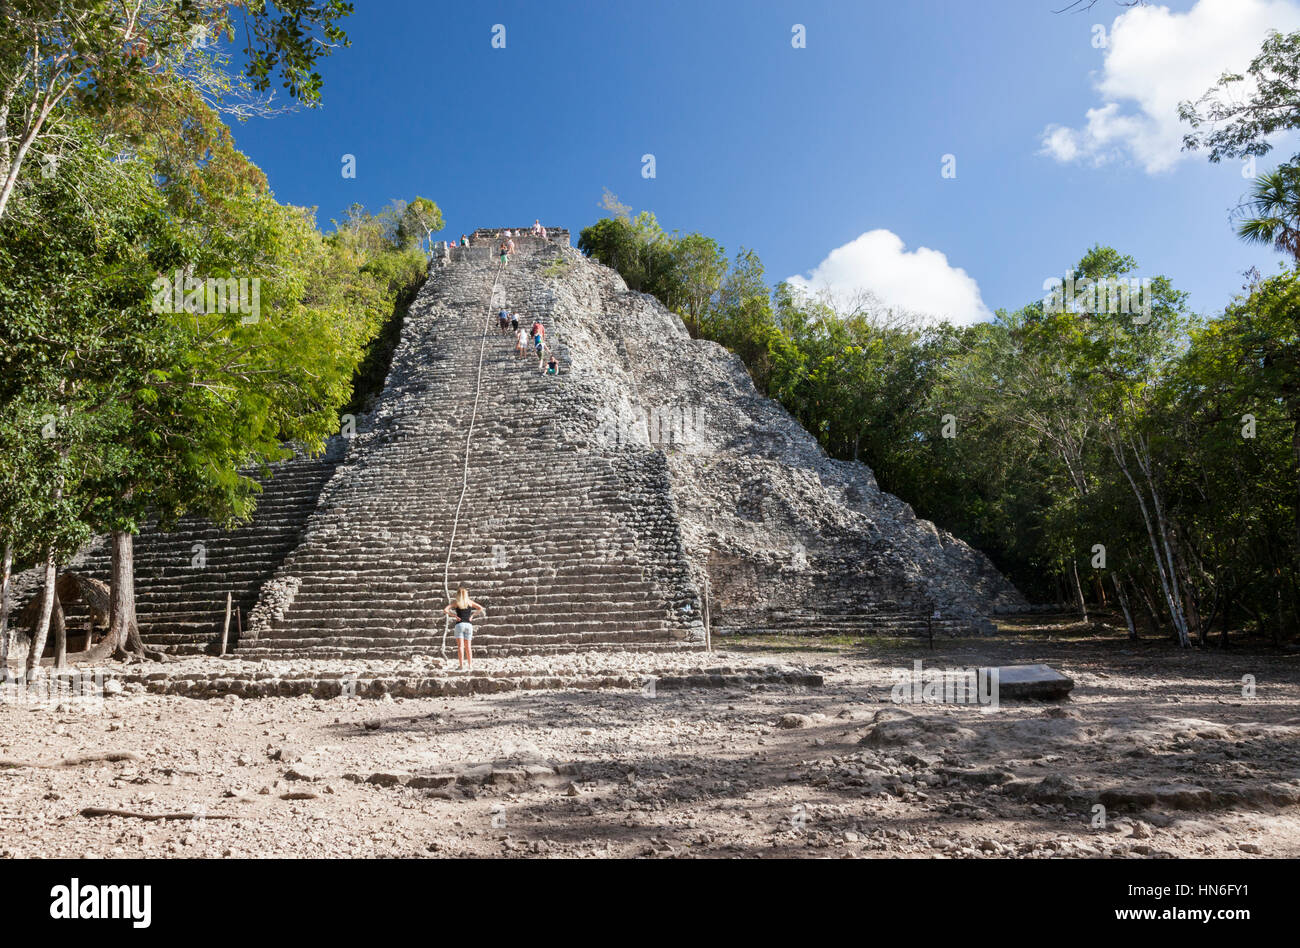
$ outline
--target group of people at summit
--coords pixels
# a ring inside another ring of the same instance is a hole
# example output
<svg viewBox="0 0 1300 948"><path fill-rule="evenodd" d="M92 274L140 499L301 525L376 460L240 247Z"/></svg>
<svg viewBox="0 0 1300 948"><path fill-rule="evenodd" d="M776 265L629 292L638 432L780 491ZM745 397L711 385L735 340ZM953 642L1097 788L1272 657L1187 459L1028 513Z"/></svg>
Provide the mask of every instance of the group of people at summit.
<svg viewBox="0 0 1300 948"><path fill-rule="evenodd" d="M515 249L513 240L513 236L523 236L523 230L513 231L509 229L503 229L500 234L502 240L500 248L504 263L506 254L513 253ZM530 235L544 239L548 239L548 231L537 218L530 230ZM448 248L465 247L472 246L472 238L463 233L458 241L452 241L448 244Z"/></svg>

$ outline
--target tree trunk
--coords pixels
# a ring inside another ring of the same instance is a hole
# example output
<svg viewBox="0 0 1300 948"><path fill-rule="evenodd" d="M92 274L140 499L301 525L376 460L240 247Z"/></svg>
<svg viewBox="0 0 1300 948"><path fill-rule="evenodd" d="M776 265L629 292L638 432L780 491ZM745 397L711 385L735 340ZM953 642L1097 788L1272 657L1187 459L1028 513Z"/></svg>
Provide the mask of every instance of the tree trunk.
<svg viewBox="0 0 1300 948"><path fill-rule="evenodd" d="M1115 459L1131 488L1138 504L1151 545L1157 574L1180 646L1190 645L1182 612L1181 597L1177 594L1176 581L1170 574L1169 564L1161 553L1160 548L1162 540L1168 553L1167 537L1158 537L1157 523L1153 518L1144 494L1131 473L1126 456L1127 449L1117 435L1112 435L1110 445ZM1146 479L1149 486L1155 491L1149 474ZM1141 460L1139 456L1138 463L1141 469ZM1160 527L1163 532L1163 522Z"/></svg>
<svg viewBox="0 0 1300 948"><path fill-rule="evenodd" d="M61 87L56 89L57 84L63 81L63 75L53 75L47 80L48 86L44 93L44 99L39 108L33 115L33 120L12 156L6 155L8 162L3 175L3 183L0 187L0 218L3 218L16 185L20 170L28 151L38 136L44 124L59 102L74 85L75 77L69 79ZM32 92L33 96L38 94L40 83L36 82ZM39 70L33 73L33 79L39 79Z"/></svg>
<svg viewBox="0 0 1300 948"><path fill-rule="evenodd" d="M1290 598L1295 627L1300 629L1300 475L1295 478L1295 490L1293 496L1294 533L1291 568L1289 572ZM1296 401L1296 395L1300 390L1300 385L1292 387L1289 392L1290 416L1293 426L1291 443L1293 459L1296 471L1300 473L1300 401ZM1285 622L1283 618L1279 616L1279 622Z"/></svg>
<svg viewBox="0 0 1300 948"><path fill-rule="evenodd" d="M1200 606L1179 535L1176 530L1171 530L1169 539L1172 556L1172 564L1180 579L1180 587L1189 636L1195 635L1202 648L1206 645L1208 630L1202 620Z"/></svg>
<svg viewBox="0 0 1300 948"><path fill-rule="evenodd" d="M126 649L129 637L129 629L136 621L135 599L133 577L133 544L131 535L124 531L114 531L112 535L112 552L109 632L106 640L115 653Z"/></svg>
<svg viewBox="0 0 1300 948"><path fill-rule="evenodd" d="M52 547L47 550L45 563L44 582L41 603L41 610L33 634L31 646L26 662L26 678L32 678L34 669L39 667L49 630L56 594L57 566L54 551Z"/></svg>
<svg viewBox="0 0 1300 948"><path fill-rule="evenodd" d="M1293 567L1294 571L1300 571L1300 476L1296 480L1295 492L1293 496L1293 513L1295 521L1294 526L1295 534L1293 552ZM1300 411L1293 407L1291 418L1293 424L1292 445L1293 458L1297 471L1300 471Z"/></svg>
<svg viewBox="0 0 1300 948"><path fill-rule="evenodd" d="M232 605L232 594L228 590L223 627L220 642L220 655L224 656L227 650L228 636Z"/></svg>
<svg viewBox="0 0 1300 948"><path fill-rule="evenodd" d="M1186 607L1186 600L1182 591L1184 586L1179 583L1180 568L1175 559L1173 549L1174 540L1171 526L1166 522L1158 490L1150 470L1143 466L1143 471L1152 499L1152 504L1165 553L1170 590L1169 595L1171 614L1178 632L1180 645L1184 647L1191 647L1191 633Z"/></svg>
<svg viewBox="0 0 1300 948"><path fill-rule="evenodd" d="M66 643L66 617L56 588L54 598L51 622L55 649L54 660L54 668L63 669L67 664L66 656L67 652Z"/></svg>
<svg viewBox="0 0 1300 948"><path fill-rule="evenodd" d="M110 594L110 611L109 630L104 642L93 651L96 657L106 652L121 661L134 656L162 661L166 658L161 652L149 648L143 643L138 626L134 585L133 535L123 529L112 533L112 578Z"/></svg>
<svg viewBox="0 0 1300 948"><path fill-rule="evenodd" d="M1073 558L1071 562L1073 583L1076 599L1077 607L1085 623L1089 622L1085 597L1084 596L1077 568L1077 563Z"/></svg>
<svg viewBox="0 0 1300 948"><path fill-rule="evenodd" d="M37 119L26 135L22 138L16 151L4 171L3 180L0 184L0 219L4 216L11 197L14 191L21 168L28 151L36 138L49 113L47 108L42 108L37 115Z"/></svg>
<svg viewBox="0 0 1300 948"><path fill-rule="evenodd" d="M10 641L9 622L13 550L12 543L6 542L3 555L3 559L0 563L0 679L8 680L8 661Z"/></svg>
<svg viewBox="0 0 1300 948"><path fill-rule="evenodd" d="M1137 584L1137 588L1141 595L1142 602L1146 609L1147 620L1150 632L1153 636L1158 637L1162 626L1158 610L1155 604L1155 599L1150 591L1143 586Z"/></svg>
<svg viewBox="0 0 1300 948"><path fill-rule="evenodd" d="M1285 620L1285 606L1283 600L1280 587L1276 592L1277 608L1274 622L1271 625L1272 632L1271 637L1273 647L1277 648L1281 646L1282 640L1283 627Z"/></svg>
<svg viewBox="0 0 1300 948"><path fill-rule="evenodd" d="M1118 601L1122 609L1127 625L1130 640L1137 641L1139 637L1122 581L1117 574L1112 573L1111 577Z"/></svg>

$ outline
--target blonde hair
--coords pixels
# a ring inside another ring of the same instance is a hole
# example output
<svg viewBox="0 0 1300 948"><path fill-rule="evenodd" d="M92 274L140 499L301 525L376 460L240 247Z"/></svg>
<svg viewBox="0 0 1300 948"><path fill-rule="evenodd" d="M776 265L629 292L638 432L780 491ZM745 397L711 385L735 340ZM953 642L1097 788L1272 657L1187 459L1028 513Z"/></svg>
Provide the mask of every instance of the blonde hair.
<svg viewBox="0 0 1300 948"><path fill-rule="evenodd" d="M455 600L455 606L458 608L469 608L471 601L470 596L466 587L461 586L458 589Z"/></svg>

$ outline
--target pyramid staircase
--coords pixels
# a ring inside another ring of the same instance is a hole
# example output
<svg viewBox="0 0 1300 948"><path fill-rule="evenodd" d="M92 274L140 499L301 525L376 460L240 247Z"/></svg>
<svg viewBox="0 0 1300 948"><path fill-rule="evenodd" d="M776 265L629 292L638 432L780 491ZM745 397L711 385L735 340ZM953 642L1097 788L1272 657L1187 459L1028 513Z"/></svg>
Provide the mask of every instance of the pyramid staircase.
<svg viewBox="0 0 1300 948"><path fill-rule="evenodd" d="M143 637L151 645L176 654L195 654L215 650L225 622L227 592L232 596L228 647L237 647L238 635L264 584L298 542L323 487L345 452L346 442L340 436L329 440L325 453L313 458L301 454L270 466L269 474L256 476L262 488L251 522L228 530L200 517L182 517L170 532L146 526L134 542L135 582L138 618ZM111 577L111 545L102 540L80 555L68 568L109 582ZM69 627L75 627L82 617L75 607L69 609Z"/></svg>
<svg viewBox="0 0 1300 948"><path fill-rule="evenodd" d="M498 268L494 246L456 248L413 306L380 403L322 494L299 546L286 558L269 588L281 603L258 622L239 648L243 657L398 657L443 652L445 593L465 584L489 615L476 625L475 648L496 655L600 648L627 649L698 647L703 641L700 611L676 524L662 457L649 449L594 450L571 430L575 394L566 375L546 376L534 355L516 356L514 339L499 333L495 314L503 304L541 318L554 340L564 315L549 311L540 272L554 262L554 246L532 238L515 238L518 252L507 268Z"/></svg>

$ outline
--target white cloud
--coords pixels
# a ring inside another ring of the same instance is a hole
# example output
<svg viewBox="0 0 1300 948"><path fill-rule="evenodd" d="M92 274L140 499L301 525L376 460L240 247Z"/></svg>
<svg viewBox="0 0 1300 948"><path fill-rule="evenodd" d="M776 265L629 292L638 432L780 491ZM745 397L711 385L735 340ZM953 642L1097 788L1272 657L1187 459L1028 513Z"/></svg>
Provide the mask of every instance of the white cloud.
<svg viewBox="0 0 1300 948"><path fill-rule="evenodd" d="M1133 159L1151 174L1167 171L1188 154L1181 152L1182 138L1189 128L1178 120L1178 103L1201 97L1226 70L1244 73L1271 27L1285 33L1300 29L1300 4L1295 0L1199 0L1187 13L1173 13L1165 6L1138 6L1119 15L1110 26L1104 64L1095 86L1104 104L1087 111L1082 127L1048 124L1042 135L1042 153L1062 162L1087 161L1096 166L1127 157Z"/></svg>
<svg viewBox="0 0 1300 948"><path fill-rule="evenodd" d="M866 290L886 306L963 326L990 318L991 313L983 303L978 285L963 269L951 266L942 252L923 247L907 252L902 240L889 230L879 229L864 233L852 241L834 250L806 276L792 276L787 282L809 293L829 292L834 298L845 301Z"/></svg>

